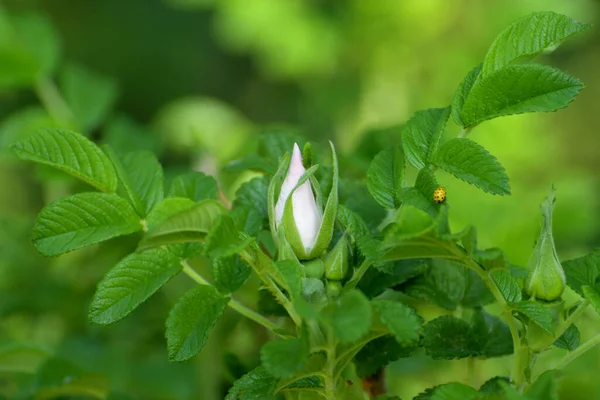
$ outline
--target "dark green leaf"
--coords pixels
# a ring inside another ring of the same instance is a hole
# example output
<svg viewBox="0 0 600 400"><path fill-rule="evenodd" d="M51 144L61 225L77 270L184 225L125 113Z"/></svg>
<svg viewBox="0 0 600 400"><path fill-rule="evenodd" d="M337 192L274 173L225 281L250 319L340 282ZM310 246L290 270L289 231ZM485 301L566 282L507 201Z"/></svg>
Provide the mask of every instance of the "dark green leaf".
<svg viewBox="0 0 600 400"><path fill-rule="evenodd" d="M206 245L205 252L210 257L227 257L235 254L247 247L251 240L252 239L237 230L234 220L229 215L223 215L219 221L213 225L206 237Z"/></svg>
<svg viewBox="0 0 600 400"><path fill-rule="evenodd" d="M402 141L404 152L409 162L416 168L424 168L428 166L436 150L441 136L445 128L450 112L450 107L444 108L434 108L416 112L413 116L404 126L402 130Z"/></svg>
<svg viewBox="0 0 600 400"><path fill-rule="evenodd" d="M130 254L118 263L115 267L110 270L100 282L91 304L89 315L91 321L98 324L109 324L117 321L125 317L160 288L182 269L179 257L165 249L154 249L148 251Z"/></svg>
<svg viewBox="0 0 600 400"><path fill-rule="evenodd" d="M263 172L273 176L276 170L276 164L266 158L256 154L252 153L242 158L231 161L224 166L224 171L231 173L239 173L248 170Z"/></svg>
<svg viewBox="0 0 600 400"><path fill-rule="evenodd" d="M218 199L218 189L216 181L212 176L208 176L200 172L189 172L189 173L177 176L171 184L168 197L181 197L188 198L196 202L207 199Z"/></svg>
<svg viewBox="0 0 600 400"><path fill-rule="evenodd" d="M140 244L140 249L144 249L169 244L191 242L198 241L204 238L205 236L219 219L227 210L217 200L208 199L200 202L188 209L179 212L169 217L147 234Z"/></svg>
<svg viewBox="0 0 600 400"><path fill-rule="evenodd" d="M117 165L117 172L126 192L127 196L138 212L141 216L145 216L164 198L163 173L162 167L156 158L152 153L145 151L127 153L120 157L120 165Z"/></svg>
<svg viewBox="0 0 600 400"><path fill-rule="evenodd" d="M522 300L522 290L518 282L511 274L509 270L505 269L497 269L491 271L489 275L492 280L498 288L498 289L504 298L508 303L516 303Z"/></svg>
<svg viewBox="0 0 600 400"><path fill-rule="evenodd" d="M262 364L269 373L276 377L288 377L293 375L297 372L302 369L304 363L308 356L308 347L305 340L297 338L283 340L271 341L265 344L261 351L261 358Z"/></svg>
<svg viewBox="0 0 600 400"><path fill-rule="evenodd" d="M117 186L117 176L112 163L99 147L89 140L81 135L64 129L45 129L23 140L14 144L10 147L20 159L50 166L66 172L84 181L102 191L114 193Z"/></svg>
<svg viewBox="0 0 600 400"><path fill-rule="evenodd" d="M509 264L504 253L501 249L497 248L489 248L484 250L476 250L474 253L474 258L485 270L502 269L508 268ZM528 275L526 271L525 276Z"/></svg>
<svg viewBox="0 0 600 400"><path fill-rule="evenodd" d="M70 64L63 68L60 78L60 87L61 91L74 114L80 126L83 130L88 132L97 128L105 119L115 102L117 95L117 87L115 81L105 76L98 74L79 65Z"/></svg>
<svg viewBox="0 0 600 400"><path fill-rule="evenodd" d="M510 330L506 324L498 318L489 314L479 307L474 312L472 319L471 337L475 345L473 356L482 356L488 358L499 357L513 353L513 344Z"/></svg>
<svg viewBox="0 0 600 400"><path fill-rule="evenodd" d="M522 301L514 304L514 309L523 314L529 318L529 319L547 332L553 334L553 317L549 307L545 305L538 302L530 301Z"/></svg>
<svg viewBox="0 0 600 400"><path fill-rule="evenodd" d="M392 336L386 336L374 340L365 345L355 356L354 361L357 371L357 375L362 378L368 377L372 375L378 370L391 362L401 358L410 357L417 347L407 347L403 346Z"/></svg>
<svg viewBox="0 0 600 400"><path fill-rule="evenodd" d="M230 293L235 291L243 285L250 275L252 270L238 255L235 255L226 257L214 259L212 265L212 275L215 287L223 293Z"/></svg>
<svg viewBox="0 0 600 400"><path fill-rule="evenodd" d="M33 229L32 239L38 251L47 256L55 256L116 237L133 233L142 230L139 218L131 206L123 199L114 194L95 193L82 193L62 198L52 203L43 209L37 219Z"/></svg>
<svg viewBox="0 0 600 400"><path fill-rule="evenodd" d="M484 59L481 75L485 76L515 61L519 61L526 57L531 57L555 46L562 41L575 34L588 29L591 25L577 22L566 16L552 12L536 12L528 15L516 21L499 34L490 47Z"/></svg>
<svg viewBox="0 0 600 400"><path fill-rule="evenodd" d="M480 387L479 392L483 394L496 394L501 395L504 391L500 383L500 382L509 383L510 381L508 377L497 376L488 380Z"/></svg>
<svg viewBox="0 0 600 400"><path fill-rule="evenodd" d="M575 97L583 87L583 82L552 67L535 64L528 65L510 65L491 73L484 78L480 78L477 83L472 89L462 108L460 118L465 126L473 126L483 121L502 116L532 112L545 112L554 111L566 107Z"/></svg>
<svg viewBox="0 0 600 400"><path fill-rule="evenodd" d="M405 282L421 274L426 271L427 267L425 260L417 259L411 260L401 260L386 264L385 268L379 269L370 267L359 282L358 287L368 298L373 298L381 294L388 288L392 288Z"/></svg>
<svg viewBox="0 0 600 400"><path fill-rule="evenodd" d="M461 265L450 261L442 260L431 260L430 264L425 273L421 276L409 282L404 291L410 296L429 301L449 310L454 310L462 301L466 294L467 284L466 278L467 270Z"/></svg>
<svg viewBox="0 0 600 400"><path fill-rule="evenodd" d="M435 359L449 359L469 357L473 354L472 348L473 346L471 334L471 326L465 321L449 316L441 316L429 322L424 326L422 344L426 353Z"/></svg>
<svg viewBox="0 0 600 400"><path fill-rule="evenodd" d="M347 343L357 340L362 336L367 333L371 325L371 314L372 316L371 306L367 298L359 290L352 290L343 294L334 302L325 307L322 312L323 318L329 325L337 339L342 343Z"/></svg>
<svg viewBox="0 0 600 400"><path fill-rule="evenodd" d="M453 382L441 385L434 388L429 398L427 399L434 400L468 400L475 399L478 394L477 390L469 386L456 382ZM421 400L422 398L417 397L415 400Z"/></svg>
<svg viewBox="0 0 600 400"><path fill-rule="evenodd" d="M480 145L466 138L455 138L445 143L439 150L432 162L436 165L464 181L474 185L487 192L494 194L505 195L510 194L510 187L508 181L508 177L504 169L494 156L489 153Z"/></svg>
<svg viewBox="0 0 600 400"><path fill-rule="evenodd" d="M401 147L392 147L381 152L376 156L371 163L367 173L367 187L370 194L381 206L391 209L399 208L400 202L399 192L403 185L405 166L403 153Z"/></svg>
<svg viewBox="0 0 600 400"><path fill-rule="evenodd" d="M13 373L34 374L38 369L51 355L49 351L39 346L20 344L12 344L4 345L0 348L0 373Z"/></svg>
<svg viewBox="0 0 600 400"><path fill-rule="evenodd" d="M477 79L482 67L482 63L468 73L460 84L453 98L451 106L452 112L452 116L455 122L459 125L464 127L465 125L462 120L461 115L462 109L466 100L468 97Z"/></svg>
<svg viewBox="0 0 600 400"><path fill-rule="evenodd" d="M571 351L575 350L579 345L580 341L580 334L578 329L575 325L571 324L565 331L554 343L555 346L566 350Z"/></svg>
<svg viewBox="0 0 600 400"><path fill-rule="evenodd" d="M278 380L267 372L264 367L258 367L237 380L229 391L225 399L226 400L275 400L276 398L274 392L277 381Z"/></svg>
<svg viewBox="0 0 600 400"><path fill-rule="evenodd" d="M382 323L387 326L394 335L397 341L404 346L412 345L418 341L421 327L420 320L413 309L399 302L385 299L378 299L371 302L372 306Z"/></svg>
<svg viewBox="0 0 600 400"><path fill-rule="evenodd" d="M568 285L576 292L580 295L584 295L581 288L583 285L594 286L597 279L600 274L600 255L593 253L579 258L566 261L562 263L563 268L565 273Z"/></svg>
<svg viewBox="0 0 600 400"><path fill-rule="evenodd" d="M267 177L263 177L254 179L243 184L236 192L231 214L234 219L239 230L242 230L252 236L257 236L258 232L269 226L269 217L267 204L268 200L269 181Z"/></svg>
<svg viewBox="0 0 600 400"><path fill-rule="evenodd" d="M43 399L74 398L106 398L105 397L109 389L109 383L107 378L98 374L93 374L88 372L67 360L56 357L50 359L42 365L35 375L35 388L36 398Z"/></svg>
<svg viewBox="0 0 600 400"><path fill-rule="evenodd" d="M170 361L184 361L196 355L203 347L213 327L224 311L230 299L221 295L214 287L206 285L199 285L182 296L171 310L166 321L166 337L169 356Z"/></svg>

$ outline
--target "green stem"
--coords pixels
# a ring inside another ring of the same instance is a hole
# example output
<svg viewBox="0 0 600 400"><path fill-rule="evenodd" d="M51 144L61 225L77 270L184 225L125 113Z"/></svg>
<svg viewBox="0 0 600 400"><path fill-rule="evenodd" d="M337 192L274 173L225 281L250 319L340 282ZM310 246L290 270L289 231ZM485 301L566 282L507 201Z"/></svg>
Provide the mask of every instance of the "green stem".
<svg viewBox="0 0 600 400"><path fill-rule="evenodd" d="M457 136L457 138L465 138L469 135L473 128L474 127L465 127L467 128L463 128Z"/></svg>
<svg viewBox="0 0 600 400"><path fill-rule="evenodd" d="M242 315L252 320L273 332L277 329L276 325L266 318L258 313L248 308L236 300L231 298L228 304L228 306ZM198 284L212 286L211 284L193 269L191 267L187 262L187 260L182 260L181 264L183 267L183 272Z"/></svg>
<svg viewBox="0 0 600 400"><path fill-rule="evenodd" d="M553 369L560 369L564 367L572 361L581 356L594 347L600 343L600 333L597 334L585 342L573 351L567 354L562 358L558 362L558 363L554 365Z"/></svg>
<svg viewBox="0 0 600 400"><path fill-rule="evenodd" d="M570 316L558 327L552 340L552 342L547 344L549 346L554 342L554 338L558 338L564 334L564 333L575 321L585 310L590 303L588 299L584 299L574 312L572 312Z"/></svg>
<svg viewBox="0 0 600 400"><path fill-rule="evenodd" d="M494 282L490 278L488 273L478 264L469 257L465 257L464 260L465 264L479 275L490 290L494 296L495 300L499 303L506 318L506 322L509 328L511 335L513 344L514 356L513 369L511 373L511 380L519 387L523 381L524 375L524 366L528 360L524 360L528 353L521 350L521 341L514 317L512 316L511 309Z"/></svg>
<svg viewBox="0 0 600 400"><path fill-rule="evenodd" d="M344 286L344 291L347 291L356 287L358 283L362 278L368 269L371 265L371 263L369 260L365 259L358 269L356 269L352 277Z"/></svg>
<svg viewBox="0 0 600 400"><path fill-rule="evenodd" d="M41 78L36 83L34 88L38 97L39 97L40 101L46 110L55 120L61 124L75 128L79 128L77 126L75 115L68 104L63 98L60 92L52 80L48 78Z"/></svg>
<svg viewBox="0 0 600 400"><path fill-rule="evenodd" d="M327 360L326 364L324 377L325 389L325 395L326 399L331 400L336 400L336 390L335 383L336 379L334 377L336 361L336 346L334 342L330 331L327 333L328 339L327 353Z"/></svg>

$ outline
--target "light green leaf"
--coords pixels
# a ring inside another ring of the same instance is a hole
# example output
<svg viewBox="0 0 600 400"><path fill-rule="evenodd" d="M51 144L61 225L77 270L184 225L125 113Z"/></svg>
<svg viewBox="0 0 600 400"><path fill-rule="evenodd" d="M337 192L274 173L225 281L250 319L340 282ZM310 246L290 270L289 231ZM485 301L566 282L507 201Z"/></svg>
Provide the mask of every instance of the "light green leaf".
<svg viewBox="0 0 600 400"><path fill-rule="evenodd" d="M88 132L95 129L104 121L114 104L117 97L117 89L116 82L108 77L99 74L80 65L70 64L63 68L59 81L61 91L74 114L81 128Z"/></svg>
<svg viewBox="0 0 600 400"><path fill-rule="evenodd" d="M582 288L583 285L594 286L597 278L600 274L600 255L591 253L585 256L563 262L562 264L566 277L568 285L576 292L580 295L583 295Z"/></svg>
<svg viewBox="0 0 600 400"><path fill-rule="evenodd" d="M250 275L252 270L249 265L245 262L237 255L227 257L214 259L212 265L212 276L215 287L222 293L230 293L235 291L243 285Z"/></svg>
<svg viewBox="0 0 600 400"><path fill-rule="evenodd" d="M433 161L434 164L452 174L458 178L476 186L485 191L494 194L505 195L510 194L510 188L505 170L495 157L490 154L480 145L466 138L456 138L447 142L440 148Z"/></svg>
<svg viewBox="0 0 600 400"><path fill-rule="evenodd" d="M91 304L89 315L91 321L98 324L108 324L113 323L125 317L139 305L146 300L182 269L179 257L165 249L153 249L148 251L133 253L121 260L115 267L110 270L100 282Z"/></svg>
<svg viewBox="0 0 600 400"><path fill-rule="evenodd" d="M526 65L512 65L496 71L479 80L472 89L462 108L460 118L465 126L474 126L483 121L502 116L532 112L545 112L554 111L566 107L575 97L583 87L583 83L579 80L552 67L534 64Z"/></svg>
<svg viewBox="0 0 600 400"><path fill-rule="evenodd" d="M0 373L13 373L34 374L43 362L51 356L50 352L38 346L19 344L10 344L8 345L3 345L0 349Z"/></svg>
<svg viewBox="0 0 600 400"><path fill-rule="evenodd" d="M274 394L273 394L278 380L267 372L264 367L258 367L234 382L233 386L229 391L225 399L226 400L275 400L276 398Z"/></svg>
<svg viewBox="0 0 600 400"><path fill-rule="evenodd" d="M426 236L412 238L407 240L395 240L391 239L386 241L381 248L381 255L378 261L389 261L418 258L439 258L456 259L458 250L455 244L453 243L425 235Z"/></svg>
<svg viewBox="0 0 600 400"><path fill-rule="evenodd" d="M212 176L208 176L200 172L190 172L176 177L172 182L168 197L181 197L188 198L196 202L207 199L218 199L218 189L216 181Z"/></svg>
<svg viewBox="0 0 600 400"><path fill-rule="evenodd" d="M575 21L566 16L552 12L536 12L528 15L516 21L499 34L490 47L484 59L481 75L484 77L495 71L500 69L515 61L520 61L527 57L532 57L550 48L554 48L562 41L575 34L587 29L592 26Z"/></svg>
<svg viewBox="0 0 600 400"><path fill-rule="evenodd" d="M453 382L445 384L439 386L434 389L430 400L468 400L478 398L479 392L475 389L469 386L456 382Z"/></svg>
<svg viewBox="0 0 600 400"><path fill-rule="evenodd" d="M153 232L163 222L170 217L178 213L191 208L196 204L188 198L171 197L173 198L167 198L158 203L147 216L146 221L149 233Z"/></svg>
<svg viewBox="0 0 600 400"><path fill-rule="evenodd" d="M558 391L557 370L548 370L540 375L526 391L525 395L528 400L559 400Z"/></svg>
<svg viewBox="0 0 600 400"><path fill-rule="evenodd" d="M540 327L547 332L551 334L553 333L553 317L549 307L545 305L538 302L530 301L522 301L513 305L514 309L528 317L529 319Z"/></svg>
<svg viewBox="0 0 600 400"><path fill-rule="evenodd" d="M290 339L271 341L266 343L261 350L261 358L262 364L271 375L282 378L289 377L301 370L308 356L308 347L306 341L300 338L294 338Z"/></svg>
<svg viewBox="0 0 600 400"><path fill-rule="evenodd" d="M359 338L367 333L371 325L371 314L372 316L371 306L367 298L359 290L352 290L343 294L335 301L327 305L322 311L322 318L330 327L336 338L342 343L346 343L358 340Z"/></svg>
<svg viewBox="0 0 600 400"><path fill-rule="evenodd" d="M146 235L140 243L140 249L145 249L169 244L201 241L219 219L221 215L226 213L226 209L217 200L208 199L200 202L188 209L179 212L171 216L165 220L154 229Z"/></svg>
<svg viewBox="0 0 600 400"><path fill-rule="evenodd" d="M413 309L399 302L385 299L376 299L371 302L372 305L382 323L386 325L394 335L397 341L401 344L406 346L411 345L417 342L419 338L420 328L420 321Z"/></svg>
<svg viewBox="0 0 600 400"><path fill-rule="evenodd" d="M172 308L166 321L166 332L167 346L170 360L179 362L187 360L196 355L203 347L213 327L225 310L229 301L229 297L222 296L214 287L206 285L200 285L184 294Z"/></svg>
<svg viewBox="0 0 600 400"><path fill-rule="evenodd" d="M462 109L466 100L474 85L481 70L482 64L480 64L468 73L460 84L453 98L451 105L452 112L452 116L455 122L459 125L464 127L465 125L462 120L461 115Z"/></svg>
<svg viewBox="0 0 600 400"><path fill-rule="evenodd" d="M382 206L389 209L397 209L400 205L400 191L403 185L405 166L403 153L401 147L391 147L377 154L371 163L367 172L367 188L372 197Z"/></svg>
<svg viewBox="0 0 600 400"><path fill-rule="evenodd" d="M434 229L434 221L428 213L418 208L408 205L403 205L400 209L393 222L386 230L385 234L386 238L386 242L390 240L404 240L424 235Z"/></svg>
<svg viewBox="0 0 600 400"><path fill-rule="evenodd" d="M593 287L585 285L581 287L584 297L589 300L592 305L598 314L600 314L600 295L597 290Z"/></svg>
<svg viewBox="0 0 600 400"><path fill-rule="evenodd" d="M47 256L55 256L116 237L133 233L142 230L139 218L131 206L123 199L115 195L100 193L80 193L75 195L64 197L50 204L41 211L34 225L32 239L39 252Z"/></svg>
<svg viewBox="0 0 600 400"><path fill-rule="evenodd" d="M450 112L450 106L443 108L436 108L419 111L405 124L402 130L402 139L403 149L407 159L417 169L424 168L428 166L436 150L441 136L444 131Z"/></svg>
<svg viewBox="0 0 600 400"><path fill-rule="evenodd" d="M522 300L522 289L519 285L517 281L511 274L509 270L503 269L498 269L490 271L490 277L497 287L504 298L508 303L516 303Z"/></svg>
<svg viewBox="0 0 600 400"><path fill-rule="evenodd" d="M66 172L105 192L114 193L117 186L117 175L111 162L101 149L88 139L77 133L62 129L46 129L39 132L22 141L12 144L11 148L20 159L50 166Z"/></svg>

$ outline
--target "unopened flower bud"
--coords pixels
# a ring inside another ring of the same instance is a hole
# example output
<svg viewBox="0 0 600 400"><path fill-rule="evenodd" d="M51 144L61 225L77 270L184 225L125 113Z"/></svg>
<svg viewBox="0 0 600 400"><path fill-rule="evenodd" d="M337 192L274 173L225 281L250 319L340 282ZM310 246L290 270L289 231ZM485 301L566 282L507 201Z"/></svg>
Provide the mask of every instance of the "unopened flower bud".
<svg viewBox="0 0 600 400"><path fill-rule="evenodd" d="M327 255L325 259L325 276L331 280L343 280L348 271L349 251L348 241L346 235L343 235L331 251Z"/></svg>
<svg viewBox="0 0 600 400"><path fill-rule="evenodd" d="M562 294L566 286L566 277L556 252L552 232L552 214L555 202L554 189L552 189L545 201L541 204L543 219L543 223L539 238L527 264L529 272L525 286L525 291L531 296L538 299L549 301L553 301L559 298Z"/></svg>

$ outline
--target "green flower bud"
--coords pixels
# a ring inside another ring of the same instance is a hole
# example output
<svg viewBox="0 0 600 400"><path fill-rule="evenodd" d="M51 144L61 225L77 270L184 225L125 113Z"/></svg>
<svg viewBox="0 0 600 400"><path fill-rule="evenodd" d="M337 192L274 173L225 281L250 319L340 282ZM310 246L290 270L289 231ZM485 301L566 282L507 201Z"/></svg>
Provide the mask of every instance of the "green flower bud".
<svg viewBox="0 0 600 400"><path fill-rule="evenodd" d="M327 279L334 280L340 280L344 279L348 271L349 251L348 240L345 234L343 235L331 251L327 255L325 259L325 275Z"/></svg>
<svg viewBox="0 0 600 400"><path fill-rule="evenodd" d="M327 284L326 292L327 294L327 298L331 300L338 298L340 294L342 289L342 285L341 282L337 281L328 281Z"/></svg>
<svg viewBox="0 0 600 400"><path fill-rule="evenodd" d="M323 261L319 258L303 262L304 269L306 277L313 278L320 278L323 276L325 269L325 265Z"/></svg>
<svg viewBox="0 0 600 400"><path fill-rule="evenodd" d="M541 206L543 218L543 223L539 238L527 264L529 272L525 286L525 291L532 297L548 301L553 301L560 298L566 286L566 278L563 269L556 253L552 232L552 214L555 202L554 189L553 187L548 196Z"/></svg>

